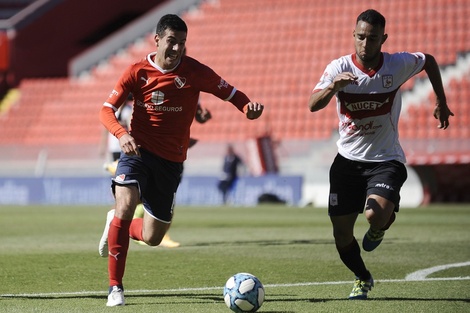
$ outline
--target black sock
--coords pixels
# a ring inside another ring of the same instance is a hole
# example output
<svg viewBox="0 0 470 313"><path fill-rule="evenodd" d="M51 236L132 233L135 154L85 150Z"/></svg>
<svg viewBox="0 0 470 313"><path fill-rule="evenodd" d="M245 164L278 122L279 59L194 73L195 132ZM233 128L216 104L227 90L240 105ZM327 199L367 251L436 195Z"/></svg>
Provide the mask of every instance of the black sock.
<svg viewBox="0 0 470 313"><path fill-rule="evenodd" d="M370 280L371 276L370 272L366 268L362 258L360 254L360 248L355 237L349 245L342 248L337 248L338 253L339 251L340 258L347 267L361 280Z"/></svg>

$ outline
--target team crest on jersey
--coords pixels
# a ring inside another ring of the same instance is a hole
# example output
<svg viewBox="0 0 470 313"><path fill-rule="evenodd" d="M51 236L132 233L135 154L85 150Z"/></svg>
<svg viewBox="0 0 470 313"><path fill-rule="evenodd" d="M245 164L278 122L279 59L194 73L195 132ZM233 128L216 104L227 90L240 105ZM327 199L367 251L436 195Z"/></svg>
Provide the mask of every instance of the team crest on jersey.
<svg viewBox="0 0 470 313"><path fill-rule="evenodd" d="M179 89L183 88L186 83L186 78L177 76L174 80L176 87Z"/></svg>
<svg viewBox="0 0 470 313"><path fill-rule="evenodd" d="M393 76L391 75L384 75L382 78L383 86L384 88L388 88L392 87L393 83Z"/></svg>

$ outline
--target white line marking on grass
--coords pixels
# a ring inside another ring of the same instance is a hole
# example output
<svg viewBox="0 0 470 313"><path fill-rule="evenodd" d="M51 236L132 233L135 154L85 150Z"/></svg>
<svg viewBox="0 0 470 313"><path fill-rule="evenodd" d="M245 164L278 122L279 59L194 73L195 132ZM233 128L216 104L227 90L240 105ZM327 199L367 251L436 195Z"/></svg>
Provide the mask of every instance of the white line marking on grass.
<svg viewBox="0 0 470 313"><path fill-rule="evenodd" d="M405 278L405 280L412 281L421 280L426 279L427 276L436 272L456 267L461 267L470 266L470 261L468 262L456 263L444 265L441 265L421 270L408 274Z"/></svg>
<svg viewBox="0 0 470 313"><path fill-rule="evenodd" d="M66 297L100 295L106 295L107 291L82 291L78 292L43 293L4 294L0 294L0 298L43 298ZM210 291L223 290L223 286L218 287L183 288L152 290L126 290L125 294L146 294L159 293L163 294L168 293L191 292ZM264 286L268 288L289 287L315 286L330 285L351 284L351 281L333 281L329 282L308 282L302 283L280 284L265 284ZM414 281L445 281L466 280L470 280L470 276L466 277L431 278L418 278L412 280ZM375 280L376 283L401 283L411 281L408 279L385 279L381 280Z"/></svg>

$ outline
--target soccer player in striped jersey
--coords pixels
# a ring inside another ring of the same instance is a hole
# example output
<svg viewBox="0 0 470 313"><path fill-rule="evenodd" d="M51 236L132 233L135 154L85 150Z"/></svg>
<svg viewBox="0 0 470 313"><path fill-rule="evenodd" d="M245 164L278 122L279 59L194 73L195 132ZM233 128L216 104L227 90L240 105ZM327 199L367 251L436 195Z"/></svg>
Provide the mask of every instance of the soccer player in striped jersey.
<svg viewBox="0 0 470 313"><path fill-rule="evenodd" d="M349 299L366 299L368 292L373 286L373 278L363 261L358 243L354 236L354 225L359 213L364 212L370 226L362 241L364 251L372 251L381 243L385 232L395 220L395 213L399 210L400 190L407 177L405 156L398 140L398 122L401 106L400 86L413 76L424 70L432 84L436 97L436 105L434 109L434 117L440 121L438 127L444 130L449 126L449 117L453 115L447 104L438 64L432 55L419 52L411 53L406 52L389 54L380 50L387 38L385 31L385 18L378 12L371 9L358 15L353 33L355 49L355 54L342 56L329 64L320 80L314 88L308 102L310 111L315 112L326 107L335 95L339 126L338 153L330 168L330 188L328 212L333 226L333 233L337 250L342 261L355 275L356 279Z"/></svg>
<svg viewBox="0 0 470 313"><path fill-rule="evenodd" d="M107 306L125 305L123 279L130 237L156 247L160 243L171 223L175 197L190 142L190 126L195 116L200 92L210 93L223 100L230 102L250 120L259 119L265 106L258 102L252 102L245 94L228 83L209 67L184 54L188 30L185 22L177 15L167 14L160 19L157 25L155 38L156 50L144 59L128 67L124 72L109 95L100 112L100 120L110 133L119 139L122 152L112 184L115 198L115 211L108 214L103 238L100 242L100 248L108 245L109 292ZM117 121L114 113L124 101L130 92L134 97L133 114L129 131L125 130ZM146 212L143 219L133 219L134 210L141 200Z"/></svg>

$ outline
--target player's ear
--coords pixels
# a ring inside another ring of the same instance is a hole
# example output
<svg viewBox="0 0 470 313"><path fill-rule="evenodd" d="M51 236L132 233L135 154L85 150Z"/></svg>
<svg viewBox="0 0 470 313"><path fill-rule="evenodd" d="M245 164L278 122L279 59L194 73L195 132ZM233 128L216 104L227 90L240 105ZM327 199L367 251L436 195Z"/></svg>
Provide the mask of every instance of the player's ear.
<svg viewBox="0 0 470 313"><path fill-rule="evenodd" d="M159 34L155 34L154 38L155 42L155 44L158 48L158 44L160 39L158 35Z"/></svg>
<svg viewBox="0 0 470 313"><path fill-rule="evenodd" d="M384 34L382 38L382 44L384 44L388 37L388 34Z"/></svg>

